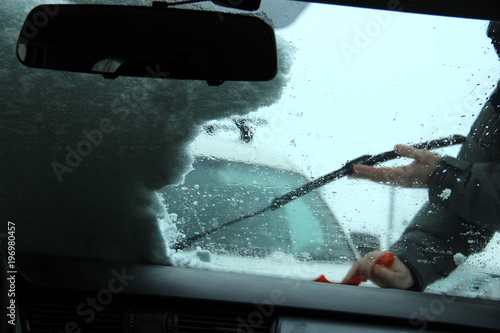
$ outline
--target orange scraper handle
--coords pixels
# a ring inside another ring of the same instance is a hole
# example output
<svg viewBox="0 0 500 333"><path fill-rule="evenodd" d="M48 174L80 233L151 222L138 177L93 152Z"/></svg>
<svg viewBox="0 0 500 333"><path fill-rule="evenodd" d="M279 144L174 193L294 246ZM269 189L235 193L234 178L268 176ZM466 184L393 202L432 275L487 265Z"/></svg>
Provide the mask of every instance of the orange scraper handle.
<svg viewBox="0 0 500 333"><path fill-rule="evenodd" d="M321 276L314 280L314 281L319 282L336 284L355 285L355 286L359 285L362 281L362 279L360 275L355 276L350 279L344 281L340 283L332 282L326 279L325 275L321 275ZM395 260L395 256L391 253L386 253L380 257L376 260L375 265L380 265L386 268L390 268L393 264Z"/></svg>

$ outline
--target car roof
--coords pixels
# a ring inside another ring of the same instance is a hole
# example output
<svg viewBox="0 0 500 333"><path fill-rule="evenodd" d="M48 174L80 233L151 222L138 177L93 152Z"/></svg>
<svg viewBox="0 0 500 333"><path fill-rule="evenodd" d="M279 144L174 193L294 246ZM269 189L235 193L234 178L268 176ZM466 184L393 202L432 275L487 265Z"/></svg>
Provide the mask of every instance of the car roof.
<svg viewBox="0 0 500 333"><path fill-rule="evenodd" d="M302 173L300 169L282 152L268 146L255 144L251 142L247 143L235 137L226 138L215 135L215 136L205 134L198 137L191 145L193 153L195 156L249 164L255 164L291 172Z"/></svg>

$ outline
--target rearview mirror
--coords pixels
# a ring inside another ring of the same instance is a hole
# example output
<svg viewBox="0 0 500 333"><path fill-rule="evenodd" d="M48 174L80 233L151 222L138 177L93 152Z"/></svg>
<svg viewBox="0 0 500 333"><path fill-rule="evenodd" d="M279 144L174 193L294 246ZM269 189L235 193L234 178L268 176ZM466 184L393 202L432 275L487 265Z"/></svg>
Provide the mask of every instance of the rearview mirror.
<svg viewBox="0 0 500 333"><path fill-rule="evenodd" d="M66 5L42 5L33 9L27 17L20 33L17 46L17 57L25 66L48 69L88 73L98 73L113 79L119 76L148 77L163 77L177 79L205 80L214 86L226 81L266 81L274 78L277 73L277 55L274 31L268 24L256 17L234 14L153 7L98 5Z"/></svg>

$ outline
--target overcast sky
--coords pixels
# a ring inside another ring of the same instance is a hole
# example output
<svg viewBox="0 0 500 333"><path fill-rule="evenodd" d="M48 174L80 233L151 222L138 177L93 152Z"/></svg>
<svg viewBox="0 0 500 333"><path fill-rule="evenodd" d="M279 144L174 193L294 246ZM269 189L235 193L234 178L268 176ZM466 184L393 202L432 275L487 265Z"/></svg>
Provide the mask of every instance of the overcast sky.
<svg viewBox="0 0 500 333"><path fill-rule="evenodd" d="M310 177L318 177L339 168L345 161L367 153L375 154L390 149L397 143L415 143L455 134L466 134L485 100L500 76L500 63L486 33L487 21L474 20L377 11L338 6L309 5L293 24L283 29L278 29L277 34L293 42L297 49L292 67L292 77L280 103L259 111L257 115L277 124L272 143L279 147ZM335 204L334 214L349 228L361 229L378 234L385 234L388 221L389 189L383 186L344 180L324 190ZM426 191L412 190L408 192L401 191L397 218L400 222L415 213L426 198ZM447 148L443 153L455 155L459 148ZM259 143L259 129L255 139Z"/></svg>

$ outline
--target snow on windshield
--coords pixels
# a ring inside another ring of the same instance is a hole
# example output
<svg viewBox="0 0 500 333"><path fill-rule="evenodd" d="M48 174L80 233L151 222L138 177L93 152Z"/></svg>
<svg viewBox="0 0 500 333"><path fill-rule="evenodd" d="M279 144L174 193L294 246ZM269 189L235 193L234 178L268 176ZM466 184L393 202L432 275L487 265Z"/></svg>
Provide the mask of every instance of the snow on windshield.
<svg viewBox="0 0 500 333"><path fill-rule="evenodd" d="M198 135L200 123L237 114L242 115L277 102L286 84L293 53L291 46L284 39L278 39L279 57L279 74L271 82L227 82L219 87L212 87L201 81L120 78L108 81L97 75L46 71L23 67L16 58L16 43L25 17L34 6L45 1L9 1L0 3L0 12L2 19L2 44L0 50L2 74L1 78L3 111L1 125L2 199L10 209L6 213L10 220L18 220L20 231L19 250L47 253L70 253L77 256L100 257L105 256L122 260L165 262L165 249L157 222L160 218L171 224L164 208L156 197L155 191L166 185L179 183L191 168L193 157L187 145ZM71 227L60 228L71 220Z"/></svg>

